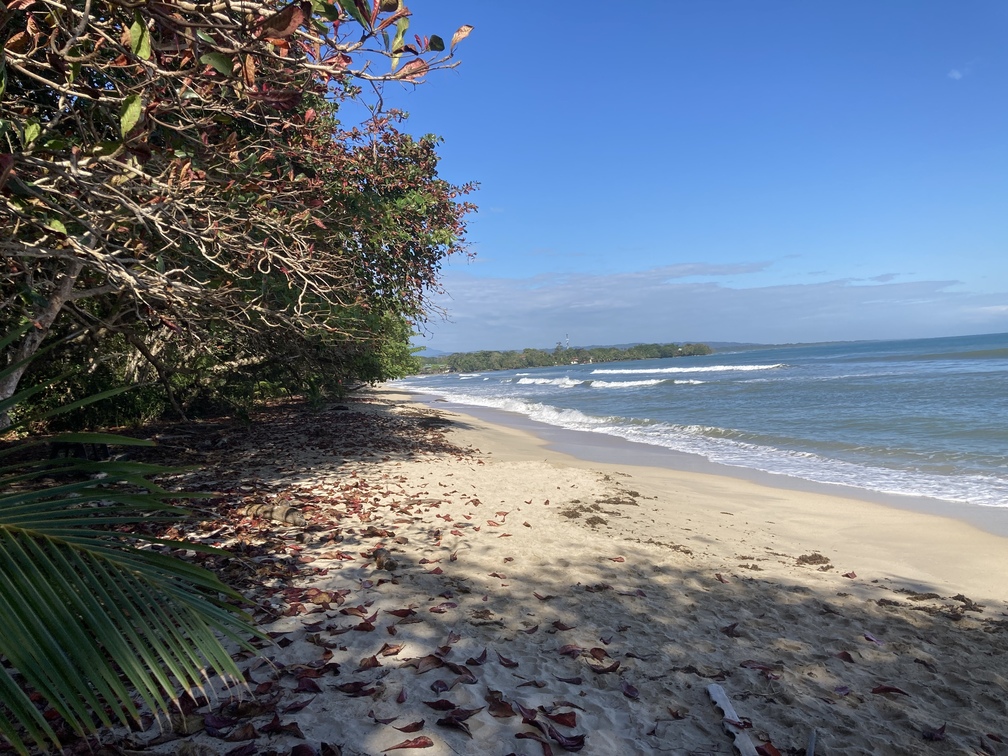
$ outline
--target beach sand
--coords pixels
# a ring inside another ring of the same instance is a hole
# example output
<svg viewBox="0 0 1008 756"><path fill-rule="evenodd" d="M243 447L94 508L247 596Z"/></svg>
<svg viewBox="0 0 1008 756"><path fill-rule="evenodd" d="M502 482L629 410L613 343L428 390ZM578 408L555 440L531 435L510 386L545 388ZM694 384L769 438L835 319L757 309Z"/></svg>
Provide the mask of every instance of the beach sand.
<svg viewBox="0 0 1008 756"><path fill-rule="evenodd" d="M536 754L579 750L585 754L730 754L735 746L707 687L719 685L734 706L744 737L763 754L805 754L813 730L818 754L1008 754L1008 541L960 521L822 494L780 489L733 477L583 461L548 449L536 436L470 416L433 410L381 387L337 408L278 407L262 412L249 428L222 427L164 439L163 451L187 451L205 470L180 477L179 484L217 491L202 537L234 551L235 558L217 567L257 604L253 614L274 637L257 658L242 658L249 688L241 705L224 698L197 704L175 734L157 728L130 735L126 747L157 753L379 754L405 743L425 754ZM294 506L306 519L305 527L244 515L253 504Z"/></svg>

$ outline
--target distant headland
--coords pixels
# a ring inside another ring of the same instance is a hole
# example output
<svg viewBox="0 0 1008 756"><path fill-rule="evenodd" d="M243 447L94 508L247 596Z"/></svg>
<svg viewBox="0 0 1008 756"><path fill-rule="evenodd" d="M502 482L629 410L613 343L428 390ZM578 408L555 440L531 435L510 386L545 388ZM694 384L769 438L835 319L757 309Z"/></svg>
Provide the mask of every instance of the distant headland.
<svg viewBox="0 0 1008 756"><path fill-rule="evenodd" d="M526 347L522 350L500 351L486 350L425 357L419 357L421 364L421 373L474 372L531 368L575 364L589 364L622 361L706 355L714 352L707 344L638 344L624 348L616 347L570 347L559 344L551 351Z"/></svg>

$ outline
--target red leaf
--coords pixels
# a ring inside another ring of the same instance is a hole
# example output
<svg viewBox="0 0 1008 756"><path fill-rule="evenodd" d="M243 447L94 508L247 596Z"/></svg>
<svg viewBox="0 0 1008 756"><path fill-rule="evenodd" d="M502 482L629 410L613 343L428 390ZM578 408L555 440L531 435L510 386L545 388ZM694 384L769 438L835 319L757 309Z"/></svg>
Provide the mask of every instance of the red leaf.
<svg viewBox="0 0 1008 756"><path fill-rule="evenodd" d="M569 727L576 727L576 712L549 713L542 707L539 708L547 718L564 726Z"/></svg>
<svg viewBox="0 0 1008 756"><path fill-rule="evenodd" d="M454 602L444 602L442 603L430 608L428 612L437 613L444 613L451 609L455 608L459 605Z"/></svg>
<svg viewBox="0 0 1008 756"><path fill-rule="evenodd" d="M538 600L542 601L546 601L550 599L555 598L553 595L542 595L537 592L532 593Z"/></svg>
<svg viewBox="0 0 1008 756"><path fill-rule="evenodd" d="M850 571L850 572L845 573L844 572L843 577L851 579L853 579L857 577L856 573L854 571Z"/></svg>
<svg viewBox="0 0 1008 756"><path fill-rule="evenodd" d="M621 556L616 556L618 557L610 557L609 559L614 562L618 562L620 563L625 562L625 558Z"/></svg>
<svg viewBox="0 0 1008 756"><path fill-rule="evenodd" d="M576 628L574 626L570 626L558 620L552 623L554 628L559 631L568 631Z"/></svg>
<svg viewBox="0 0 1008 756"><path fill-rule="evenodd" d="M756 747L756 752L762 756L782 756L781 752L769 741Z"/></svg>
<svg viewBox="0 0 1008 756"><path fill-rule="evenodd" d="M719 582L724 583L728 583L728 581L723 577L721 573L716 573L715 577Z"/></svg>
<svg viewBox="0 0 1008 756"><path fill-rule="evenodd" d="M439 700L428 702L430 701L423 701L424 704L433 709L440 711L449 711L457 708L454 703L445 699L437 699Z"/></svg>
<svg viewBox="0 0 1008 756"><path fill-rule="evenodd" d="M425 720L419 720L419 721L411 723L402 727L395 727L393 728L405 733L411 733L416 732L424 728Z"/></svg>
<svg viewBox="0 0 1008 756"><path fill-rule="evenodd" d="M382 753L386 753L393 750L402 749L427 748L435 745L429 737L421 736L413 739L404 741L389 748L385 749Z"/></svg>

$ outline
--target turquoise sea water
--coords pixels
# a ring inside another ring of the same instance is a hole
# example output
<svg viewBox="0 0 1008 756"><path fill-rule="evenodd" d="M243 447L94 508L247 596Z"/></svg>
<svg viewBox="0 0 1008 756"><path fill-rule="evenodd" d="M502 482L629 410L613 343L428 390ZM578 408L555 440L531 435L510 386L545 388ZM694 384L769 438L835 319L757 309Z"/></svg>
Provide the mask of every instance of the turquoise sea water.
<svg viewBox="0 0 1008 756"><path fill-rule="evenodd" d="M559 427L610 435L704 457L712 462L791 476L820 483L848 485L876 492L928 497L969 505L1008 507L1008 333L965 337L773 347L721 351L709 356L494 372L413 377L396 382L399 387L464 405L498 408Z"/></svg>

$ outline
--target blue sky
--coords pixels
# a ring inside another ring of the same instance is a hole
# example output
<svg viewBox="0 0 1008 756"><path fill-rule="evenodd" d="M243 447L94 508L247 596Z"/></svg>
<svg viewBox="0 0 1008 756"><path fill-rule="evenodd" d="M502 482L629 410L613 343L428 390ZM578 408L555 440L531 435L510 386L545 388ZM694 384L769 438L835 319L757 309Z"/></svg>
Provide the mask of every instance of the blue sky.
<svg viewBox="0 0 1008 756"><path fill-rule="evenodd" d="M421 87L391 86L385 102L410 111L409 131L443 136L441 174L452 182L479 181L468 235L477 259L454 261L443 270L446 295L436 299L448 320L432 319L420 344L445 351L551 346L569 334L572 345L659 341L740 341L770 343L937 336L1008 331L1008 5L1001 0L686 1L537 3L413 1L413 30L449 37L461 23L475 29L458 48L459 69L433 73Z"/></svg>

